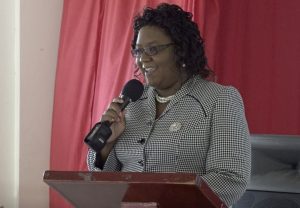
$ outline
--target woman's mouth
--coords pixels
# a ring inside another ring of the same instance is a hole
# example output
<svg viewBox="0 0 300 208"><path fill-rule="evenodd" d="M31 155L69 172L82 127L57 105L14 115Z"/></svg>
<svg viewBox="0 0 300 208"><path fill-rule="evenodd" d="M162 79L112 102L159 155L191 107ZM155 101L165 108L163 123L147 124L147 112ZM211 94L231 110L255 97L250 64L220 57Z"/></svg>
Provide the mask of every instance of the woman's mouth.
<svg viewBox="0 0 300 208"><path fill-rule="evenodd" d="M145 73L146 76L148 76L152 74L156 69L155 67L143 67L143 69Z"/></svg>

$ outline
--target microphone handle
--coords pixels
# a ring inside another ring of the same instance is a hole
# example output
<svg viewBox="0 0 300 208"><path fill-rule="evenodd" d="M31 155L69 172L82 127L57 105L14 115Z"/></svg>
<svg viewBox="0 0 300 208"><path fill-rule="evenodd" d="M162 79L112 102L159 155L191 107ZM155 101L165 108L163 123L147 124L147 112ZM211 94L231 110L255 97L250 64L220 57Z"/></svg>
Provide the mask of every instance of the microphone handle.
<svg viewBox="0 0 300 208"><path fill-rule="evenodd" d="M105 122L99 122L94 125L94 126L85 138L84 141L88 146L96 152L100 152L105 145L107 140L111 136L112 132L110 128L111 122L107 121L103 121Z"/></svg>

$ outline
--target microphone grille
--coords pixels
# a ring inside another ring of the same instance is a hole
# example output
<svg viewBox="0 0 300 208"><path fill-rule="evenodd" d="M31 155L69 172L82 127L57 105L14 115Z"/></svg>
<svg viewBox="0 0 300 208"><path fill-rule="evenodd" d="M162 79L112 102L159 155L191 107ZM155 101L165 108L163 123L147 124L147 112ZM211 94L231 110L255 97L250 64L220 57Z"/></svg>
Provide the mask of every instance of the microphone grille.
<svg viewBox="0 0 300 208"><path fill-rule="evenodd" d="M134 102L138 100L142 95L144 90L144 86L143 85L139 80L133 79L129 81L125 84L125 85L122 91L122 95L123 95L130 98L132 102Z"/></svg>

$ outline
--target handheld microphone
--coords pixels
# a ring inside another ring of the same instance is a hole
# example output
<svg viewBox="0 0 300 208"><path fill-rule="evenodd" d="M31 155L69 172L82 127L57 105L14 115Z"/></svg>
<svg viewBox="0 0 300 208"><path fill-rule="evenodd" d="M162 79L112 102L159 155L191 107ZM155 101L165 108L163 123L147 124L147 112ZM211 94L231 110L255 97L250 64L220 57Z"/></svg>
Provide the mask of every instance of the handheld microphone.
<svg viewBox="0 0 300 208"><path fill-rule="evenodd" d="M85 143L92 149L96 152L100 152L101 149L105 146L106 142L110 136L111 136L112 132L110 127L112 123L108 121L103 121L105 122L100 122L96 123L89 133L87 135L84 140ZM121 111L123 111L130 102L134 102L138 100L141 96L143 94L144 88L143 84L139 81L135 79L132 79L126 83L122 91L120 96L123 100L124 102L120 104Z"/></svg>

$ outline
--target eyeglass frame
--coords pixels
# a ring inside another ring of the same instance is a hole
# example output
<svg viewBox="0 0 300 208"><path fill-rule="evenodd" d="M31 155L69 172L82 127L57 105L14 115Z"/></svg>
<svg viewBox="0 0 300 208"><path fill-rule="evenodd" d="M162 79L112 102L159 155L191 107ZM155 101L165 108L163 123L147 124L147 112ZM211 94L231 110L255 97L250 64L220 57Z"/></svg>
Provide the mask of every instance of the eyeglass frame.
<svg viewBox="0 0 300 208"><path fill-rule="evenodd" d="M131 54L136 58L140 58L141 57L143 53L147 55L148 56L153 56L158 54L158 53L172 45L176 44L174 43L167 43L169 44L165 44L159 45L151 46L143 48L136 48L131 50ZM145 50L148 50L152 48L153 50L153 48L156 49L156 52L151 54L151 51L150 53ZM139 51L137 50L141 51L139 55L136 55L136 51Z"/></svg>

